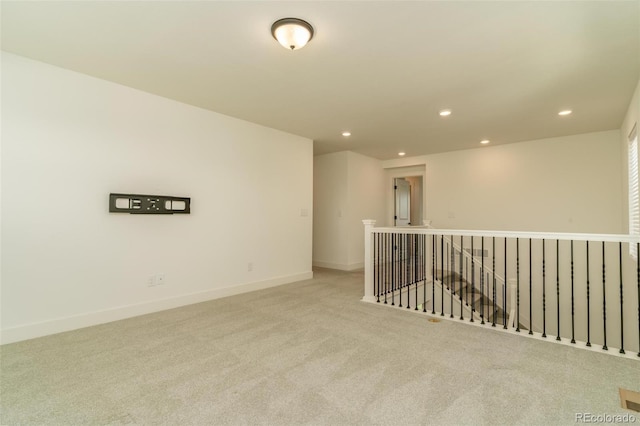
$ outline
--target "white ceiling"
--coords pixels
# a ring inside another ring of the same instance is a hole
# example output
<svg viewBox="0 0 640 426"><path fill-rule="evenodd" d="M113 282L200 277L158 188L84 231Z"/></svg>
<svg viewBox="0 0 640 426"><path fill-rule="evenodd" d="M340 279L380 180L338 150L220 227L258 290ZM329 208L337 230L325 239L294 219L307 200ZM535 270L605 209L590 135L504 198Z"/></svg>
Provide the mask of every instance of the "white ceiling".
<svg viewBox="0 0 640 426"><path fill-rule="evenodd" d="M165 1L59 2L1 1L2 46L4 50L246 120L314 139L316 154L348 149L381 159L395 158L400 150L409 156L478 147L482 138L499 144L619 128L640 75L640 1L501 1L225 1ZM291 16L305 19L317 29L314 38L302 51L286 51L270 35L270 25L277 19ZM440 118L437 112L445 107L454 110L449 118ZM575 112L567 117L558 117L557 112L567 107ZM353 133L349 139L340 135L345 129Z"/></svg>

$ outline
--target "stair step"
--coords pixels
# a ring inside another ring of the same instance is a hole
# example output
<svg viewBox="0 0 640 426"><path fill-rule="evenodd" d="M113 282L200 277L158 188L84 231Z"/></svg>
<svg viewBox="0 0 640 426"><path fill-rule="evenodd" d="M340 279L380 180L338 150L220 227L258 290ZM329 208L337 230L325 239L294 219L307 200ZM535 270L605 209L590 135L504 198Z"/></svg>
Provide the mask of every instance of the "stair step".
<svg viewBox="0 0 640 426"><path fill-rule="evenodd" d="M482 307L482 312L485 317L485 321L492 321L494 315L493 308L493 304L483 304ZM500 308L496 306L495 317L495 323L502 323L504 318L504 311ZM476 311L480 315L480 307L476 307Z"/></svg>

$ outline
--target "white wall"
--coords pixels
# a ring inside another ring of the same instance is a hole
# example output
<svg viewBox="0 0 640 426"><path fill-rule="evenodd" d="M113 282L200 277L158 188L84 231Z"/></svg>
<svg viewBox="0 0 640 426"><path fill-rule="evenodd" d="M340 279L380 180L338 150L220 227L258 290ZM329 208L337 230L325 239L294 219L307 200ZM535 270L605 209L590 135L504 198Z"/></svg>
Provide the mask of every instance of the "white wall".
<svg viewBox="0 0 640 426"><path fill-rule="evenodd" d="M355 270L363 267L364 257L364 234L363 219L377 219L381 224L384 220L384 174L380 160L348 151L337 152L314 157L314 238L313 265L344 270Z"/></svg>
<svg viewBox="0 0 640 426"><path fill-rule="evenodd" d="M348 235L347 231L348 213L348 156L346 151L343 151L314 157L313 202L313 265L337 269L344 269L348 264Z"/></svg>
<svg viewBox="0 0 640 426"><path fill-rule="evenodd" d="M423 162L426 166L426 219L431 219L435 228L565 232L620 233L625 230L621 220L623 200L620 163L620 131L609 131L532 141L438 154L420 157L409 163ZM398 167L404 164L394 160L384 166Z"/></svg>
<svg viewBox="0 0 640 426"><path fill-rule="evenodd" d="M312 141L10 54L2 54L2 343L29 338L311 277L312 221ZM192 201L191 215L133 215L108 213L108 197L111 192L188 196ZM149 275L166 274L166 286L147 287ZM253 263L253 271L248 271L248 262Z"/></svg>
<svg viewBox="0 0 640 426"><path fill-rule="evenodd" d="M348 216L349 220L348 229L348 264L350 269L360 268L364 267L364 227L362 223L362 219L373 219L377 221L377 226L383 226L385 210L384 189L385 176L381 161L373 158L352 152L348 152Z"/></svg>

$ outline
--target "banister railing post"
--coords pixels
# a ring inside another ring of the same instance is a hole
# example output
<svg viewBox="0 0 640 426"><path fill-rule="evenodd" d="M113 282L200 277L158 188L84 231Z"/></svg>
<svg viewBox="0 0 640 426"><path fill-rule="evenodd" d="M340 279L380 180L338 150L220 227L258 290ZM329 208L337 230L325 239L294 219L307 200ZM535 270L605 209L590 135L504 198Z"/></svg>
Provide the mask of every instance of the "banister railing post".
<svg viewBox="0 0 640 426"><path fill-rule="evenodd" d="M372 302L376 302L374 291L374 277L373 270L374 266L373 257L373 229L377 220L368 219L362 220L365 228L364 231L364 294L363 301Z"/></svg>
<svg viewBox="0 0 640 426"><path fill-rule="evenodd" d="M424 257L424 261L426 266L425 271L425 292L426 290L426 282L433 282L433 270L432 245L430 242L430 235L425 236L427 243L425 244ZM423 226L428 229L434 229L432 225L432 220L428 220L424 219L423 222Z"/></svg>

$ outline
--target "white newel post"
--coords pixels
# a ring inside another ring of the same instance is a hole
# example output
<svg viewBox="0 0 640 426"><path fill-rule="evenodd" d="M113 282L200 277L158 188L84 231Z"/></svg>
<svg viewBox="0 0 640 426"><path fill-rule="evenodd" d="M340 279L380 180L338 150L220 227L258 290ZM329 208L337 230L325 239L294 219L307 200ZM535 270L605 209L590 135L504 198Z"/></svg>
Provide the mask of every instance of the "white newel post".
<svg viewBox="0 0 640 426"><path fill-rule="evenodd" d="M372 238L373 230L376 220L366 219L362 221L365 227L364 232L364 294L363 301L372 302L376 301L374 294L373 267L374 267L373 256L373 240Z"/></svg>
<svg viewBox="0 0 640 426"><path fill-rule="evenodd" d="M433 272L432 266L433 268L432 261L432 248L431 244L429 244L431 236L426 234L425 260L424 260L427 267L426 276L425 287L427 281L429 282L433 281L432 270ZM433 229L432 220L424 219L423 222L423 226L428 229Z"/></svg>

